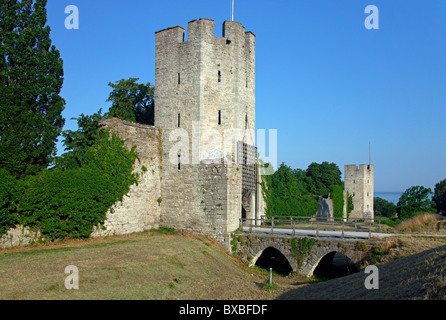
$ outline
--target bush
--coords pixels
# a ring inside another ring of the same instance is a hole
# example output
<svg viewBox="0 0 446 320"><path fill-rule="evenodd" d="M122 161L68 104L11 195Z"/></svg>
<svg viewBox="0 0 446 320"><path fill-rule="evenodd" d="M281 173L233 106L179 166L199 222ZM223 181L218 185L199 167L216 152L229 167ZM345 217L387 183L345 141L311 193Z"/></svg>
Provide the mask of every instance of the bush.
<svg viewBox="0 0 446 320"><path fill-rule="evenodd" d="M7 230L13 227L17 224L16 205L13 199L15 192L16 184L16 180L9 172L4 169L0 169L0 236L8 231Z"/></svg>
<svg viewBox="0 0 446 320"><path fill-rule="evenodd" d="M375 216L380 216L384 217L393 218L396 216L396 210L397 208L395 204L384 199L375 196L374 201L374 208Z"/></svg>

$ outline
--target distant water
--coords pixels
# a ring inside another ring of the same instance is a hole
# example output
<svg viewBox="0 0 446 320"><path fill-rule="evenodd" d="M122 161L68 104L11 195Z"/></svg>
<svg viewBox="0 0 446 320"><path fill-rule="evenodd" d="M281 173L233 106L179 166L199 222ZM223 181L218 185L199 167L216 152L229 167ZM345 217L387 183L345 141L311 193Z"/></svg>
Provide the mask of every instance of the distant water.
<svg viewBox="0 0 446 320"><path fill-rule="evenodd" d="M398 202L403 192L375 192L374 195L374 197L378 197L393 203L396 205Z"/></svg>

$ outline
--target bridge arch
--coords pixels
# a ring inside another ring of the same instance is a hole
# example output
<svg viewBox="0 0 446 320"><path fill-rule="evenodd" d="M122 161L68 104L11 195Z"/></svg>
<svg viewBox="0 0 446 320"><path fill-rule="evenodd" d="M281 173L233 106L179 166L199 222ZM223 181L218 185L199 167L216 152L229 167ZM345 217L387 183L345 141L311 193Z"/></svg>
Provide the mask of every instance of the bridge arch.
<svg viewBox="0 0 446 320"><path fill-rule="evenodd" d="M295 271L297 267L295 260L291 253L289 249L283 246L283 244L271 240L269 241L263 241L260 247L254 248L254 252L251 256L249 265L252 266L256 265L259 260L263 255L268 254L274 254L275 252L279 256L281 255L286 262L290 265L291 271Z"/></svg>
<svg viewBox="0 0 446 320"><path fill-rule="evenodd" d="M255 265L259 267L267 269L271 268L275 271L281 274L287 275L295 269L291 266L292 260L291 261L278 249L272 246L270 246L261 251L253 258L252 265Z"/></svg>
<svg viewBox="0 0 446 320"><path fill-rule="evenodd" d="M355 250L353 250L349 247L344 246L339 243L328 242L318 246L314 246L312 252L311 256L308 256L300 269L300 273L308 277L312 277L315 271L318 266L322 268L328 268L328 265L333 263L334 257L344 260L344 264L348 265L349 268L353 270L360 259Z"/></svg>
<svg viewBox="0 0 446 320"><path fill-rule="evenodd" d="M342 277L359 271L359 268L357 264L353 263L351 258L347 256L343 253L336 251L332 251L322 257L313 267L313 275L324 278L329 278L327 279Z"/></svg>

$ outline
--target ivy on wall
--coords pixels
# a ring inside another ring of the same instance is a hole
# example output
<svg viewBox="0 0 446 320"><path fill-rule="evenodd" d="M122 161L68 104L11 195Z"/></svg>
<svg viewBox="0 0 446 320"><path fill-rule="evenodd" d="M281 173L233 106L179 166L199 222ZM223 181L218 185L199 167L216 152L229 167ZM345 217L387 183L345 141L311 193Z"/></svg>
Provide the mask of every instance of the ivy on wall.
<svg viewBox="0 0 446 320"><path fill-rule="evenodd" d="M55 168L43 170L34 176L29 176L22 180L11 181L10 177L4 173L0 174L0 185L9 187L1 190L13 190L14 196L9 196L9 201L0 208L0 234L4 233L11 227L18 224L40 231L43 237L50 240L73 238L88 238L93 230L94 226L101 225L105 221L107 211L128 192L131 185L137 182L138 174L132 173L137 154L135 148L129 151L124 146L124 141L120 139L114 134L109 134L106 130L101 130L93 145L86 151L84 160L80 168L64 169Z"/></svg>

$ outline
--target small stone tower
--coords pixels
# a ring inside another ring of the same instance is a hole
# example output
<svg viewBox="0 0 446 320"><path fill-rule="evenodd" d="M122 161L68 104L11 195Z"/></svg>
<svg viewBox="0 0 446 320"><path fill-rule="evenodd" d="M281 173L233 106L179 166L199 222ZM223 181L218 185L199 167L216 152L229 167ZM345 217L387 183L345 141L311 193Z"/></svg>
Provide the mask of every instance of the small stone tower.
<svg viewBox="0 0 446 320"><path fill-rule="evenodd" d="M359 167L355 165L345 165L344 170L344 175L345 185L344 190L348 192L352 196L354 209L348 216L352 218L367 218L374 219L374 166L370 164L368 165L359 165Z"/></svg>
<svg viewBox="0 0 446 320"><path fill-rule="evenodd" d="M243 208L248 208L255 216L257 190L253 190L248 196L243 191L242 179L244 167L236 163L239 144L254 147L255 113L255 34L245 31L245 27L238 22L224 21L222 37L215 37L214 32L214 20L201 19L188 22L187 37L183 27L177 26L156 32L155 91L155 126L161 129L160 153L162 153L161 180L161 225L173 227L177 229L214 236L221 240L238 227Z"/></svg>

